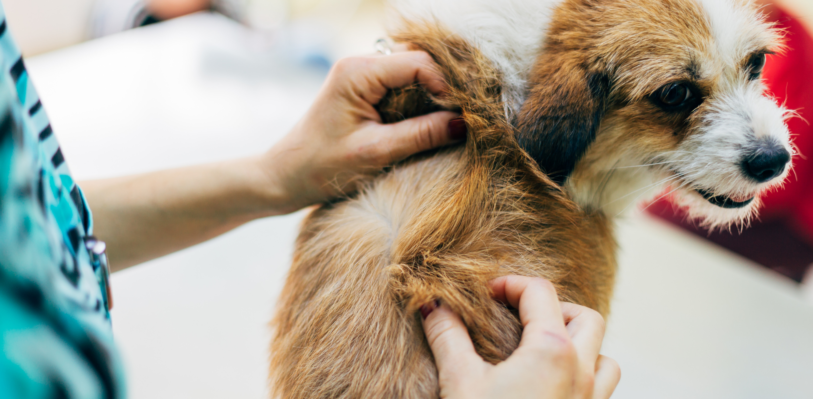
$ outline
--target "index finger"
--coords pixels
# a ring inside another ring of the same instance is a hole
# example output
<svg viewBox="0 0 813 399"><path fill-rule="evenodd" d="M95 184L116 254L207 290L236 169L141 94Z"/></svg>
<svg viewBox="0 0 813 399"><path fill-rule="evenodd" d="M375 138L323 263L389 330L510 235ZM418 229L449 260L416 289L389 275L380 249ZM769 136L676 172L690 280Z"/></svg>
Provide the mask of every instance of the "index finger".
<svg viewBox="0 0 813 399"><path fill-rule="evenodd" d="M424 316L423 325L426 337L435 359L440 375L454 379L463 379L476 371L475 367L481 367L484 363L476 352L468 331L461 318L444 304L439 307L431 305L428 315Z"/></svg>
<svg viewBox="0 0 813 399"><path fill-rule="evenodd" d="M564 340L569 340L560 304L553 284L541 278L514 276L506 276L493 280L490 285L495 299L500 300L519 310L520 318L524 328L522 339L522 344L544 344L543 335L552 335Z"/></svg>
<svg viewBox="0 0 813 399"><path fill-rule="evenodd" d="M441 95L447 87L444 79L433 59L428 53L421 51L406 51L404 52L397 52L390 55L375 58L375 66L373 73L383 87L390 89L399 88L417 82L423 86L431 93L435 95Z"/></svg>

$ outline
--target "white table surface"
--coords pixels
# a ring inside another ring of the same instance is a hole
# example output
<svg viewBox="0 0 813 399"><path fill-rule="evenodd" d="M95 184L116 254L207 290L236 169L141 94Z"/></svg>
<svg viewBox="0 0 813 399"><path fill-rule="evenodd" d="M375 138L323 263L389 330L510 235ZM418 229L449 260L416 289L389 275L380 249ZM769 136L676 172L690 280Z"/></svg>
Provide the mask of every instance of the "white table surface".
<svg viewBox="0 0 813 399"><path fill-rule="evenodd" d="M100 178L254 154L270 146L304 113L324 74L286 63L282 56L259 50L251 33L217 16L200 14L32 58L27 62L72 170L78 179ZM804 302L794 284L654 219L637 214L619 223L620 267L616 296L603 352L619 361L624 375L614 398L733 398L813 398L813 307ZM202 245L112 275L115 303L113 327L127 362L132 398L266 398L267 323L289 263L300 214L257 221Z"/></svg>

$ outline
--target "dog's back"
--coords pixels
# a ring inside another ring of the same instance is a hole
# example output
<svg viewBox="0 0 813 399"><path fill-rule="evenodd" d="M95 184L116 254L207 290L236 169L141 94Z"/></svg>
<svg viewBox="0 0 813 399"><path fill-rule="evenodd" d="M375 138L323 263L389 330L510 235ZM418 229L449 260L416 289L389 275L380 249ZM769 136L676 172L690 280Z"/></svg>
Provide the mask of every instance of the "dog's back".
<svg viewBox="0 0 813 399"><path fill-rule="evenodd" d="M298 241L293 263L273 325L275 333L271 349L271 382L274 394L285 398L436 397L438 393L437 372L421 326L418 307L438 298L458 313L467 324L478 352L487 360L495 363L506 358L517 347L522 329L517 318L508 308L491 300L486 281L502 275L515 274L544 277L555 283L562 299L607 312L614 271L614 246L608 222L602 214L585 214L551 181L516 144L503 100L500 75L489 60L464 41L433 26L413 26L397 39L433 54L452 89L440 102L445 108L461 110L470 131L465 147L450 149L408 160L374 181L353 198L316 210L306 221ZM393 92L381 105L382 115L412 116L432 109L423 90L413 88Z"/></svg>

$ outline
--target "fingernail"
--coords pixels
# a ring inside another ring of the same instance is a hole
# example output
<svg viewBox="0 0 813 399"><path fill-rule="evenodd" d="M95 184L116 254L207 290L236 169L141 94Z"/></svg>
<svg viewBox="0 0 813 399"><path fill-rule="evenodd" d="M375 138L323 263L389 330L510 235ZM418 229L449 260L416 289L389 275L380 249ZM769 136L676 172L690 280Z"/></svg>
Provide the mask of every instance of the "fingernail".
<svg viewBox="0 0 813 399"><path fill-rule="evenodd" d="M462 117L457 117L459 118L452 119L448 124L449 137L455 141L465 140L467 136L467 126L465 122Z"/></svg>
<svg viewBox="0 0 813 399"><path fill-rule="evenodd" d="M434 300L434 301L428 304L426 304L420 307L420 310L422 318L425 319L438 307L440 306L440 301L438 300Z"/></svg>

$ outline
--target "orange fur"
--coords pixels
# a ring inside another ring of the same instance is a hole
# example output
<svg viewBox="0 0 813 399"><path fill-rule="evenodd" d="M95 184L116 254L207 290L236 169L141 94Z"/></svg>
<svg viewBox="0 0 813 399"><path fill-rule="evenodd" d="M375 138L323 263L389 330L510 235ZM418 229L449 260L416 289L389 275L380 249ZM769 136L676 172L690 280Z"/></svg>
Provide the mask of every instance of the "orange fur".
<svg viewBox="0 0 813 399"><path fill-rule="evenodd" d="M272 385L276 394L285 398L432 397L438 394L436 370L421 328L417 307L439 297L463 318L470 330L478 352L491 363L505 359L517 346L521 330L518 319L508 308L491 300L487 282L501 275L514 274L544 277L554 282L563 300L583 304L607 314L614 273L614 245L608 221L602 214L584 214L557 185L549 180L517 145L499 97L499 77L486 60L465 43L431 27L420 27L396 39L430 52L439 63L452 89L440 102L448 108L461 110L471 134L465 148L447 150L403 163L362 190L355 198L316 210L304 224L288 280L279 303L272 346Z"/></svg>

